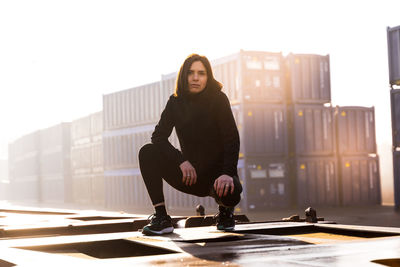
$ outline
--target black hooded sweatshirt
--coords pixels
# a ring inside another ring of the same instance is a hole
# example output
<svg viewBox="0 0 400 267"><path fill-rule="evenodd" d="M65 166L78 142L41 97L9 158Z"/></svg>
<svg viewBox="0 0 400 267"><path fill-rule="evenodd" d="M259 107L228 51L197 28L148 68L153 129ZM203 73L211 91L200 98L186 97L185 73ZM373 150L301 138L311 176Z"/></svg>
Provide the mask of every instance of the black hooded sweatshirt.
<svg viewBox="0 0 400 267"><path fill-rule="evenodd" d="M169 99L158 123L152 135L151 142L159 147L161 153L169 160L178 165L187 160L193 165L198 175L217 172L221 175L237 176L237 168L239 149L240 145L239 136L228 98L221 90L213 90L206 87L202 92L195 94L189 94L182 96L177 96L172 95ZM168 139L172 131L174 126L180 143L182 152L171 145Z"/></svg>

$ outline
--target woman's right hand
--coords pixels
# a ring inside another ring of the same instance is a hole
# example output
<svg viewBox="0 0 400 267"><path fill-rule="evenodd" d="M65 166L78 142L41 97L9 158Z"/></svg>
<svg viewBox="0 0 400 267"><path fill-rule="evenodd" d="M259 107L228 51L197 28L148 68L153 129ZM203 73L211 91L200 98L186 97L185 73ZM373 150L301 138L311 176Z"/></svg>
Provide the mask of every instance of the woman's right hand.
<svg viewBox="0 0 400 267"><path fill-rule="evenodd" d="M184 162L179 165L181 166L179 166L181 170L183 175L182 182L188 186L190 186L196 183L197 179L197 176L195 168L192 165L189 161L184 161Z"/></svg>

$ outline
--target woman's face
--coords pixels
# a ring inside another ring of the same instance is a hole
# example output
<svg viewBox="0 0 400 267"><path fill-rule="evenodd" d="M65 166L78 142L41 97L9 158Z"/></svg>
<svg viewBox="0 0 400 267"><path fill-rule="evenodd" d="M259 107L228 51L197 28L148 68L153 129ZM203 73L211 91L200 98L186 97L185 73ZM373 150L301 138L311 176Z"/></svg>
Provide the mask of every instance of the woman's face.
<svg viewBox="0 0 400 267"><path fill-rule="evenodd" d="M207 82L207 74L206 69L202 62L200 61L197 61L193 62L189 70L188 75L188 82L189 92L194 93L199 93L199 92L203 91L206 86Z"/></svg>

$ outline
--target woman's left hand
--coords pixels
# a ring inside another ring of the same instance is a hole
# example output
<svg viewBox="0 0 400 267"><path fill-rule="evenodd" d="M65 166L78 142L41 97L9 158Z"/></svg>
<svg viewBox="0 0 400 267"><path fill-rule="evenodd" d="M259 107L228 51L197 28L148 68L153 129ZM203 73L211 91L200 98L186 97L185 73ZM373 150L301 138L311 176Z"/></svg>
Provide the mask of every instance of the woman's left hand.
<svg viewBox="0 0 400 267"><path fill-rule="evenodd" d="M232 195L234 191L234 187L233 178L225 174L220 176L215 180L214 187L214 188L216 192L219 197L226 196L228 193L229 191Z"/></svg>

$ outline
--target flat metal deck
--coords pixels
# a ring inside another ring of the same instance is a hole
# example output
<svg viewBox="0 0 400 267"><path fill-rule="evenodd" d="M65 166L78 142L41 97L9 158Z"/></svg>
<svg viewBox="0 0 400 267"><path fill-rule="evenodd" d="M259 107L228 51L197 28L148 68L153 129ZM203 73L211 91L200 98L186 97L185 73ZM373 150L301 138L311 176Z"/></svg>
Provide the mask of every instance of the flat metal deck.
<svg viewBox="0 0 400 267"><path fill-rule="evenodd" d="M355 266L398 266L400 262L400 228L342 225L325 222L312 223L300 222L277 222L239 223L233 232L218 232L214 226L207 226L175 229L174 233L163 236L144 236L136 229L139 224L145 225L145 217L133 214L69 211L15 210L0 210L0 266L151 266ZM184 220L184 217L178 217L175 221Z"/></svg>

